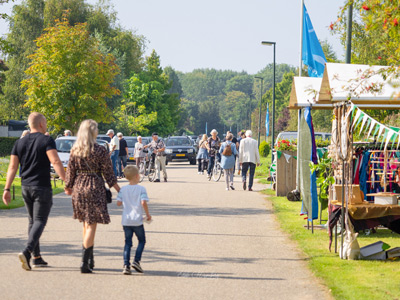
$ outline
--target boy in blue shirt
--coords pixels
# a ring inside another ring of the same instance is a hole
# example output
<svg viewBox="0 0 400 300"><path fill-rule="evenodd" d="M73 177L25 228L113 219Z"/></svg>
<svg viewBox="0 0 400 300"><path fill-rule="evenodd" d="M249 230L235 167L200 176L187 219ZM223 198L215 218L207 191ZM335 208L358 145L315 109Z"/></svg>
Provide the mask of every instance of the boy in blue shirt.
<svg viewBox="0 0 400 300"><path fill-rule="evenodd" d="M125 177L129 180L129 185L122 187L117 197L117 206L123 205L122 223L125 234L124 263L123 274L127 275L131 275L130 264L130 256L132 245L132 238L134 233L139 241L136 251L134 261L131 266L139 273L143 273L143 269L141 267L140 262L143 250L146 242L145 237L145 233L143 223L143 209L146 214L146 221L151 221L151 216L148 209L147 202L149 201L146 190L143 186L138 185L140 178L138 168L135 166L129 165L124 170Z"/></svg>

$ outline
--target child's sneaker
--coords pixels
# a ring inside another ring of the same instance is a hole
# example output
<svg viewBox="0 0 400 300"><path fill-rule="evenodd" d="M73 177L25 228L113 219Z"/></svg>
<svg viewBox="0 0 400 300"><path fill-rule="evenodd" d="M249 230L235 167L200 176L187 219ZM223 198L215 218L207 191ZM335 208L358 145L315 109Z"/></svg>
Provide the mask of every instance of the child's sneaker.
<svg viewBox="0 0 400 300"><path fill-rule="evenodd" d="M134 268L137 272L142 273L143 273L143 270L139 262L135 262L131 265L133 269Z"/></svg>
<svg viewBox="0 0 400 300"><path fill-rule="evenodd" d="M123 269L123 274L126 275L131 275L131 272L130 267L125 265Z"/></svg>
<svg viewBox="0 0 400 300"><path fill-rule="evenodd" d="M41 258L43 257L38 257L40 258L34 258L32 264L33 268L47 267L48 265L48 263Z"/></svg>

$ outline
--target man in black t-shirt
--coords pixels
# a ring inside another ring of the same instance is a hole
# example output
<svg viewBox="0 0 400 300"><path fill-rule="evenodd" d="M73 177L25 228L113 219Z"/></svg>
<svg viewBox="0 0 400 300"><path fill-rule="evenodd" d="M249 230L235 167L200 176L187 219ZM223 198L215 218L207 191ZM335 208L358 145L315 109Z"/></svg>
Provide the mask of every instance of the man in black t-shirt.
<svg viewBox="0 0 400 300"><path fill-rule="evenodd" d="M3 197L3 201L7 206L11 200L10 188L17 172L19 164L21 165L21 184L22 194L29 217L28 241L25 250L18 255L24 269L31 270L30 259L33 254L33 267L42 267L47 266L47 262L43 260L40 254L39 240L46 224L53 203L52 198L52 191L50 177L50 162L62 180L65 181L65 174L63 166L59 158L54 140L49 136L45 135L47 128L47 123L45 118L42 114L34 112L29 115L28 122L32 133L17 141L12 150Z"/></svg>

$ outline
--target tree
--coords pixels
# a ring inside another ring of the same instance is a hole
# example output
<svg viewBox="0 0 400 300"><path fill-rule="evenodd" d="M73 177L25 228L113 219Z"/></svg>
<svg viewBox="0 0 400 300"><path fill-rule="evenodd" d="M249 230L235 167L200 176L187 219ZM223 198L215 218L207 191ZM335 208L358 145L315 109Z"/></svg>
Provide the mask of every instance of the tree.
<svg viewBox="0 0 400 300"><path fill-rule="evenodd" d="M105 99L119 93L119 90L111 85L119 70L111 54L105 55L100 53L96 40L88 34L87 24L77 24L73 27L69 25L68 19L56 22L54 27L47 28L45 33L37 39L37 50L29 57L32 61L25 73L30 77L22 82L22 86L26 88L26 94L28 98L26 104L31 110L43 113L46 117L54 133L61 131L64 127L76 132L80 123L84 119L91 118L101 122L110 122L112 118L111 110L107 107Z"/></svg>
<svg viewBox="0 0 400 300"><path fill-rule="evenodd" d="M36 49L35 41L43 32L43 28L55 25L55 20L61 18L64 11L68 10L67 18L70 25L86 22L91 36L96 35L101 38L102 51L104 55L110 53L114 55L122 73L116 80L115 86L119 89L123 88L122 82L131 77L132 73L139 73L143 68L144 36L136 35L134 31L122 29L117 23L116 13L109 1L101 0L95 5L90 5L84 0L26 0L14 6L10 20L9 33L5 41L10 45L6 61L9 69L4 87L4 96L0 96L0 116L6 119L13 118L20 118L28 115L28 111L24 104L26 99L25 88L21 87L21 81L27 78L25 72L29 65L29 57ZM115 96L107 100L107 105L111 108L119 106L123 97Z"/></svg>
<svg viewBox="0 0 400 300"><path fill-rule="evenodd" d="M138 74L134 74L128 81L126 89L127 99L139 106L144 106L146 110L142 113L149 114L156 112L157 114L157 120L146 128L150 131L156 131L163 136L174 132L179 120L179 106L180 100L178 94L169 94L168 91L172 85L168 77L163 71L160 65L160 59L154 49L150 56L146 58L146 63L143 71Z"/></svg>
<svg viewBox="0 0 400 300"><path fill-rule="evenodd" d="M0 37L0 52L6 52L10 51L10 48L6 40L2 37ZM4 13L0 13L0 19L7 19L8 17L8 15ZM8 3L10 0L5 0L0 0L0 5L5 4L3 3ZM12 2L15 0L11 0L12 1Z"/></svg>

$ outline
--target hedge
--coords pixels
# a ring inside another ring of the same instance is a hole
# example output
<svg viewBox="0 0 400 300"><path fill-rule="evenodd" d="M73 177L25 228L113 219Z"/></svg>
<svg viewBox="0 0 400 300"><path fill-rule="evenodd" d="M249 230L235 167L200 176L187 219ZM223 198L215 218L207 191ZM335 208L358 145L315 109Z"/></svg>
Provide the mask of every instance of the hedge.
<svg viewBox="0 0 400 300"><path fill-rule="evenodd" d="M11 153L13 146L15 143L19 138L15 137L0 137L0 157L7 156L9 156Z"/></svg>
<svg viewBox="0 0 400 300"><path fill-rule="evenodd" d="M259 152L262 157L267 157L269 155L270 151L270 145L266 142L264 141L263 140L259 146Z"/></svg>

